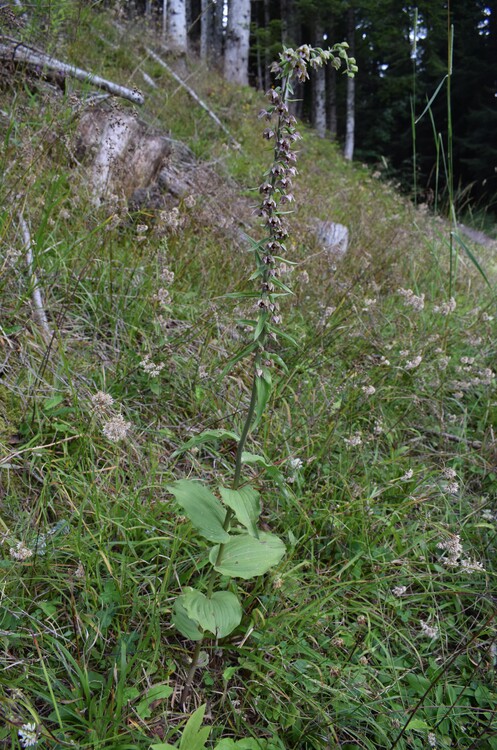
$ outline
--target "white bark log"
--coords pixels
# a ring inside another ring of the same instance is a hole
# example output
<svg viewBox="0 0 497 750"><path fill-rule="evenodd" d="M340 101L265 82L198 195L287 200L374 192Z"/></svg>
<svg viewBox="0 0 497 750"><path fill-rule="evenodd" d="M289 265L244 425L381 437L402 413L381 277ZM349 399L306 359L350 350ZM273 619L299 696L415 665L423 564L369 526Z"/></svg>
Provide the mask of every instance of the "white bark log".
<svg viewBox="0 0 497 750"><path fill-rule="evenodd" d="M40 51L36 50L16 41L0 37L0 59L22 62L34 67L38 66L55 72L59 74L67 75L78 80L107 91L113 95L125 98L139 105L144 104L144 97L138 90L125 87L97 76L92 73L63 62Z"/></svg>
<svg viewBox="0 0 497 750"><path fill-rule="evenodd" d="M21 213L18 218L23 240L25 251L25 257L32 290L31 294L33 307L33 315L41 331L44 341L48 346L52 341L53 337L53 333L50 328L43 303L43 299L37 276L34 268L33 247L33 243L28 226Z"/></svg>
<svg viewBox="0 0 497 750"><path fill-rule="evenodd" d="M167 9L167 26L166 43L168 50L177 54L186 54L187 50L187 33L186 10L186 4L185 0L168 0Z"/></svg>
<svg viewBox="0 0 497 750"><path fill-rule="evenodd" d="M224 73L226 80L242 85L248 85L248 64L250 29L251 7L250 0L229 0L228 9L228 23L227 27L224 66Z"/></svg>

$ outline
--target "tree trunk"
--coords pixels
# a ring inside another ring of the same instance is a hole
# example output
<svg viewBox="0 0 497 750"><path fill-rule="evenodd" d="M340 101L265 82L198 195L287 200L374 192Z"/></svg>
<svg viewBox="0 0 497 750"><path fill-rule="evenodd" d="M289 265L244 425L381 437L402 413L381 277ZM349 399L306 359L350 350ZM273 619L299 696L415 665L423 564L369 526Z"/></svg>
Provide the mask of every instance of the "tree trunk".
<svg viewBox="0 0 497 750"><path fill-rule="evenodd" d="M270 66L272 62L269 49L271 43L270 22L270 7L269 0L264 0L264 25L268 35L264 50L264 75L263 90L268 91L271 85Z"/></svg>
<svg viewBox="0 0 497 750"><path fill-rule="evenodd" d="M186 10L186 0L168 0L167 7L166 45L169 51L179 54L185 54L187 50L187 33Z"/></svg>
<svg viewBox="0 0 497 750"><path fill-rule="evenodd" d="M327 120L328 122L329 136L332 141L335 141L337 137L337 104L336 81L336 70L330 65L326 67L328 95Z"/></svg>
<svg viewBox="0 0 497 750"><path fill-rule="evenodd" d="M227 26L224 65L224 74L227 81L243 85L248 85L248 64L251 10L251 0L230 0L228 4L228 22Z"/></svg>
<svg viewBox="0 0 497 750"><path fill-rule="evenodd" d="M326 132L326 73L324 67L318 67L312 72L313 114L313 124L318 136L324 139ZM316 27L315 38L317 47L321 47L323 43L323 32L320 24L316 22Z"/></svg>
<svg viewBox="0 0 497 750"><path fill-rule="evenodd" d="M352 160L354 151L355 120L355 78L349 76L347 80L346 105L346 135L344 151L344 157L348 160ZM347 14L347 39L349 46L349 55L353 57L355 48L355 16L353 7L349 7Z"/></svg>
<svg viewBox="0 0 497 750"><path fill-rule="evenodd" d="M280 0L281 4L281 30L282 44L285 46L298 46L300 35L297 20L297 11L294 0Z"/></svg>
<svg viewBox="0 0 497 750"><path fill-rule="evenodd" d="M214 21L213 12L213 5L212 0L201 0L201 20L200 43L200 59L205 62L210 59L212 50L213 34L213 25Z"/></svg>

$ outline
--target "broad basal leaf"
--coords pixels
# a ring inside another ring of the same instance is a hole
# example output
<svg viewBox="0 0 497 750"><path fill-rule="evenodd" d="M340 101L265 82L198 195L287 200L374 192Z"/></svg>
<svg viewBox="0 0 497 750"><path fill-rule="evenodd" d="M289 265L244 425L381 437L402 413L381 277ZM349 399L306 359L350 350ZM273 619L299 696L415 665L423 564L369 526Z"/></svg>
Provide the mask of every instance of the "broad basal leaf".
<svg viewBox="0 0 497 750"><path fill-rule="evenodd" d="M193 620L204 630L208 630L219 638L227 636L239 625L242 617L242 611L240 603L237 598L232 592L226 591L214 592L210 598L195 589L190 589L187 593L182 595L181 602L189 618Z"/></svg>
<svg viewBox="0 0 497 750"><path fill-rule="evenodd" d="M200 534L210 541L222 543L228 541L230 537L223 527L226 516L226 511L219 500L203 485L191 480L182 479L167 487L168 491L173 493L177 501Z"/></svg>
<svg viewBox="0 0 497 750"><path fill-rule="evenodd" d="M237 519L248 531L251 536L258 538L259 534L257 527L257 523L261 510L261 506L258 493L251 486L247 486L238 490L233 490L221 487L219 491L225 504L233 510Z"/></svg>
<svg viewBox="0 0 497 750"><path fill-rule="evenodd" d="M201 728L202 721L206 710L206 705L204 704L195 711L189 719L183 731L179 747L179 750L204 750L208 738L211 730L210 726Z"/></svg>
<svg viewBox="0 0 497 750"><path fill-rule="evenodd" d="M183 596L179 596L174 603L172 615L171 619L173 624L182 635L190 640L197 641L202 639L203 635L202 631L198 627L195 621L190 619L182 603Z"/></svg>
<svg viewBox="0 0 497 750"><path fill-rule="evenodd" d="M220 563L216 564L217 557L219 552L219 546L213 547L208 558L217 571L224 575L246 579L261 575L279 563L286 551L284 543L275 535L260 531L258 539L245 534L231 538L223 547L223 552Z"/></svg>

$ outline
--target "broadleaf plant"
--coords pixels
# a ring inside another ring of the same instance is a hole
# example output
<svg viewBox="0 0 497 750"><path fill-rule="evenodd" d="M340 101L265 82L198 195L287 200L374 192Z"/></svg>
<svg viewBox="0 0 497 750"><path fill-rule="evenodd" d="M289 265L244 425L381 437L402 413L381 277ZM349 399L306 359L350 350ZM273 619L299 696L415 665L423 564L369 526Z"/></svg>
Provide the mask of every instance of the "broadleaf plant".
<svg viewBox="0 0 497 750"><path fill-rule="evenodd" d="M288 335L280 331L279 299L293 292L280 278L280 267L283 262L287 263L285 242L288 236L287 215L293 201L292 182L297 173L294 145L301 138L296 129L296 119L289 113L288 98L293 94L292 81L295 77L302 83L309 77L308 67L317 68L329 62L338 70L344 62L347 76L353 76L357 70L354 59L348 57L346 42L325 50L304 45L296 49L286 48L271 68L277 83L267 94L268 104L258 115L268 123L262 136L274 144L272 162L259 189L261 200L258 213L262 220L264 239L258 240L247 237L255 262L255 269L249 279L257 284L257 289L228 295L239 302L255 302L255 314L243 321L245 327L252 330L251 341L232 357L224 371L223 376L239 361L250 357L252 383L250 400L240 434L227 431L208 431L189 441L177 453L212 439L238 438L233 476L228 487L219 487L220 499L207 487L195 480L179 479L168 488L199 534L214 545L207 556L211 567L205 592L189 587L175 600L172 619L176 627L184 637L197 642L181 699L183 706L187 701L205 637L224 638L240 625L243 613L237 594L228 589L214 590L220 576L245 580L263 575L280 563L286 551L283 541L275 535L258 529L261 504L258 492L249 484L242 481L242 466L259 458L244 451L249 433L259 424L271 396L272 382L271 368L275 364L284 369L284 363L275 350L279 338L295 343Z"/></svg>

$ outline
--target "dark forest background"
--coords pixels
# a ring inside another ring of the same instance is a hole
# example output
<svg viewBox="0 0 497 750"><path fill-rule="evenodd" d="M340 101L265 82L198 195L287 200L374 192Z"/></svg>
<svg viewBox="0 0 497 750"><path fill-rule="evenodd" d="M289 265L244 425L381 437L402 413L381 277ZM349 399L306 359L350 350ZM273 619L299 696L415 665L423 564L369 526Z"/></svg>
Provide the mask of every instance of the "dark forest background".
<svg viewBox="0 0 497 750"><path fill-rule="evenodd" d="M253 0L251 10L251 45L249 79L258 89L270 86L269 64L281 49L281 44L294 45L305 43L321 46L347 39L358 62L359 72L355 81L355 159L375 165L382 174L398 182L401 188L434 208L443 209L447 199L447 171L452 171L456 203L458 210L496 212L497 176L497 0L452 0L448 2L421 0L415 4L392 0ZM346 77L328 70L326 82L327 137L344 141L347 109ZM205 1L189 0L187 10L189 41L192 51L199 48L202 22L206 15ZM222 59L222 21L232 0L228 4L210 3L209 10L219 19L212 64ZM315 117L316 82L312 81L302 101L296 104L298 114L313 124ZM161 16L163 4L135 3L139 11ZM431 105L416 126L416 157L413 148L413 120L421 115L431 100Z"/></svg>

